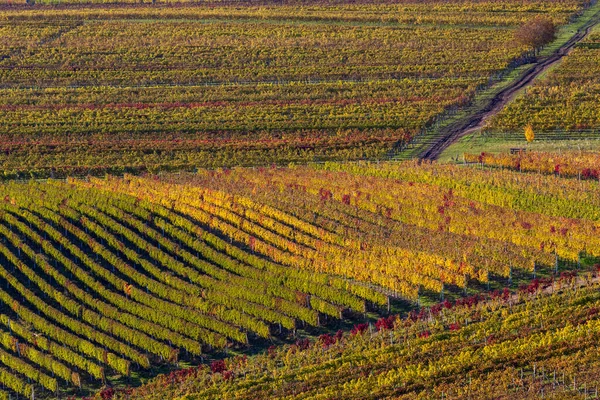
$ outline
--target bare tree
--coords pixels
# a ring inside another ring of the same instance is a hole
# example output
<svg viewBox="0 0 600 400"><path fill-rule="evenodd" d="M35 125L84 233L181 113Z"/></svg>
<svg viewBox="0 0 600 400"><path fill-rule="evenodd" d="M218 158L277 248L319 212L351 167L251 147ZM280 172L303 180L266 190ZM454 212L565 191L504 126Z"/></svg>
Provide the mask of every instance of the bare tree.
<svg viewBox="0 0 600 400"><path fill-rule="evenodd" d="M539 16L523 24L515 33L515 38L518 42L531 48L537 54L541 48L552 41L556 38L556 27L553 21L546 17Z"/></svg>

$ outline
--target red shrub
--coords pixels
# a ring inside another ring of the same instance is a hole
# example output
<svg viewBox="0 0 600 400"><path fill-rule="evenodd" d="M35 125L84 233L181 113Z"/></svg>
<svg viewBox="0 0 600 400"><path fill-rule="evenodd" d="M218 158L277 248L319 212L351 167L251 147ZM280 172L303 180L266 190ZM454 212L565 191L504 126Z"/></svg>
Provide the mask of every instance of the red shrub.
<svg viewBox="0 0 600 400"><path fill-rule="evenodd" d="M368 328L370 326L366 323L363 323L355 325L354 326L351 331L351 335L355 335L364 333Z"/></svg>
<svg viewBox="0 0 600 400"><path fill-rule="evenodd" d="M305 350L309 348L310 344L310 343L309 339L305 338L303 339L298 339L296 342L296 344L300 350Z"/></svg>
<svg viewBox="0 0 600 400"><path fill-rule="evenodd" d="M536 293L538 290L540 286L540 280L538 279L533 279L529 285L523 285L520 287L520 291L525 293L532 294Z"/></svg>
<svg viewBox="0 0 600 400"><path fill-rule="evenodd" d="M394 325L396 318L395 314L390 316L381 318L377 321L375 325L378 331L385 330L389 330L394 328Z"/></svg>
<svg viewBox="0 0 600 400"><path fill-rule="evenodd" d="M213 361L210 365L210 366L212 373L221 373L227 370L224 360L216 360L218 361Z"/></svg>
<svg viewBox="0 0 600 400"><path fill-rule="evenodd" d="M100 396L102 400L110 400L114 397L115 393L115 390L112 388L107 388L109 389L105 389L100 392Z"/></svg>
<svg viewBox="0 0 600 400"><path fill-rule="evenodd" d="M451 331L455 331L460 329L461 328L460 324L456 323L453 323L449 325L449 330Z"/></svg>
<svg viewBox="0 0 600 400"><path fill-rule="evenodd" d="M323 334L319 336L319 342L322 343L323 348L326 348L336 343L336 338L329 334Z"/></svg>
<svg viewBox="0 0 600 400"><path fill-rule="evenodd" d="M560 164L556 164L554 167L554 173L558 175L560 174L561 165Z"/></svg>
<svg viewBox="0 0 600 400"><path fill-rule="evenodd" d="M429 330L421 332L418 334L419 338L426 338L430 337L431 333Z"/></svg>
<svg viewBox="0 0 600 400"><path fill-rule="evenodd" d="M225 380L232 380L233 378L233 372L231 371L224 371L222 375Z"/></svg>

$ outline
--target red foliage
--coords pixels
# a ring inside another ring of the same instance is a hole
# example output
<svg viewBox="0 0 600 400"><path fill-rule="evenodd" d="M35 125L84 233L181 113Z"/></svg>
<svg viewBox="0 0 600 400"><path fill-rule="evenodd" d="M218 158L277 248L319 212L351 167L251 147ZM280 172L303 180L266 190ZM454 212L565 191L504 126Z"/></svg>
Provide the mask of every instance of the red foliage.
<svg viewBox="0 0 600 400"><path fill-rule="evenodd" d="M449 325L449 330L452 331L456 331L460 329L461 328L460 324L456 323L453 323Z"/></svg>
<svg viewBox="0 0 600 400"><path fill-rule="evenodd" d="M421 332L418 334L419 338L426 338L430 337L431 333L429 330Z"/></svg>
<svg viewBox="0 0 600 400"><path fill-rule="evenodd" d="M336 340L332 335L328 334L323 334L321 335L320 335L318 340L321 344L322 343L323 348L326 348L336 343Z"/></svg>
<svg viewBox="0 0 600 400"><path fill-rule="evenodd" d="M577 271L564 271L560 273L559 281L560 281L563 282L561 281L571 282L577 275Z"/></svg>
<svg viewBox="0 0 600 400"><path fill-rule="evenodd" d="M298 339L296 342L296 344L300 350L305 350L309 348L310 347L310 343L309 339L305 338L303 339Z"/></svg>
<svg viewBox="0 0 600 400"><path fill-rule="evenodd" d="M115 394L115 390L112 388L108 388L103 390L100 392L100 398L103 400L110 400L113 398Z"/></svg>
<svg viewBox="0 0 600 400"><path fill-rule="evenodd" d="M381 318L377 321L375 325L378 331L385 330L390 330L394 328L396 318L395 314L390 316Z"/></svg>
<svg viewBox="0 0 600 400"><path fill-rule="evenodd" d="M532 228L532 224L526 221L522 221L521 224L521 225L523 228L528 230Z"/></svg>
<svg viewBox="0 0 600 400"><path fill-rule="evenodd" d="M392 218L392 210L393 212L392 208L388 207L386 207L386 209L385 214L387 218Z"/></svg>
<svg viewBox="0 0 600 400"><path fill-rule="evenodd" d="M349 194L344 194L342 197L342 203L348 205L350 205L351 201L351 198Z"/></svg>
<svg viewBox="0 0 600 400"><path fill-rule="evenodd" d="M584 179L597 179L599 178L599 174L598 170L590 169L591 168L586 168L581 171L581 177Z"/></svg>
<svg viewBox="0 0 600 400"><path fill-rule="evenodd" d="M520 291L525 293L532 294L536 293L538 290L540 286L540 280L538 279L533 279L529 285L523 285L520 287Z"/></svg>
<svg viewBox="0 0 600 400"><path fill-rule="evenodd" d="M558 175L560 174L561 165L560 164L556 164L554 168L554 173Z"/></svg>
<svg viewBox="0 0 600 400"><path fill-rule="evenodd" d="M224 371L222 374L224 379L227 380L232 380L233 378L233 372L231 371Z"/></svg>
<svg viewBox="0 0 600 400"><path fill-rule="evenodd" d="M354 326L351 331L351 335L355 335L364 333L368 328L370 326L366 323L363 323L355 325Z"/></svg>
<svg viewBox="0 0 600 400"><path fill-rule="evenodd" d="M333 196L332 192L326 189L322 188L321 188L319 192L320 197L323 202L330 200L334 197Z"/></svg>
<svg viewBox="0 0 600 400"><path fill-rule="evenodd" d="M442 309L442 304L437 304L430 307L430 312L431 312L433 316L437 316L440 312Z"/></svg>
<svg viewBox="0 0 600 400"><path fill-rule="evenodd" d="M274 358L276 354L276 347L274 344L267 349L267 352L270 358Z"/></svg>
<svg viewBox="0 0 600 400"><path fill-rule="evenodd" d="M479 303L479 302L484 300L484 296L477 294L475 295L459 299L455 302L456 307L457 306L462 306L473 307Z"/></svg>
<svg viewBox="0 0 600 400"><path fill-rule="evenodd" d="M213 374L214 373L221 373L227 370L224 360L215 360L217 361L213 361L210 365L210 368Z"/></svg>
<svg viewBox="0 0 600 400"><path fill-rule="evenodd" d="M425 308L421 308L418 314L416 311L410 311L407 317L407 320L414 322L418 320L424 320L428 318L429 316L427 311Z"/></svg>

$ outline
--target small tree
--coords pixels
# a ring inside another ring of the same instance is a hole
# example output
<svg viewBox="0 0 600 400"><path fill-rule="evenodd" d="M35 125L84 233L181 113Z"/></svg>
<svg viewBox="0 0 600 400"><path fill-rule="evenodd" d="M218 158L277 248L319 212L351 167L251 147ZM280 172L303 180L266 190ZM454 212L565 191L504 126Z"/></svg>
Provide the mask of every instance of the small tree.
<svg viewBox="0 0 600 400"><path fill-rule="evenodd" d="M552 20L546 17L538 16L524 24L515 32L515 37L516 41L531 48L537 54L541 48L552 41L556 38L556 28Z"/></svg>
<svg viewBox="0 0 600 400"><path fill-rule="evenodd" d="M528 124L525 128L524 132L525 138L529 144L530 143L533 142L535 138L535 134L533 128L531 124Z"/></svg>

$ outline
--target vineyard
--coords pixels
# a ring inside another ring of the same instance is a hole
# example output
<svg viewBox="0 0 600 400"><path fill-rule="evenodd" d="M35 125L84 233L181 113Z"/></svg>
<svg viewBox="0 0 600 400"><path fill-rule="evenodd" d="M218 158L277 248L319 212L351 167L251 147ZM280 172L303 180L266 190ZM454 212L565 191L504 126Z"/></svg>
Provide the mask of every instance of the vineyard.
<svg viewBox="0 0 600 400"><path fill-rule="evenodd" d="M1 303L0 361L6 368L0 375L2 386L26 397L76 394L83 387L110 385L133 374L152 374L156 366L173 364L181 360L197 364L221 349L241 351L266 339L301 340L298 331L341 320L363 320L365 311L385 315L391 308L408 311L399 301L421 306L520 285L534 278L547 280L573 270L584 271L600 257L598 183L553 176L523 174L508 170L488 170L408 162L383 164L328 163L317 167L245 168L200 171L196 174L114 177L3 184L0 215Z"/></svg>
<svg viewBox="0 0 600 400"><path fill-rule="evenodd" d="M536 282L514 293L506 290L492 293L489 297L474 296L457 303L446 301L402 319L395 316L380 319L375 325L358 324L351 333L326 334L312 342L302 341L253 357L239 357L158 377L149 384L127 392L117 392L115 398L124 400L177 398L184 399L288 399L292 398L315 399L339 398L358 399L534 399L547 398L598 399L599 369L598 353L600 296L597 276L590 273L581 277L565 274L554 281Z"/></svg>
<svg viewBox="0 0 600 400"><path fill-rule="evenodd" d="M477 163L487 166L511 169L515 171L530 172L536 172L540 174L553 174L559 176L569 177L587 180L596 180L600 179L600 154L596 152L570 152L558 153L536 152L525 152L527 153L507 154L501 154L486 153L476 154L464 154L464 161L470 163Z"/></svg>
<svg viewBox="0 0 600 400"><path fill-rule="evenodd" d="M541 152L529 146L498 154L477 147L476 140L503 142L505 138L534 140L595 137L600 125L599 95L600 4L593 0L144 0L0 0L0 400L283 399L599 399L600 275L600 155L593 151ZM451 144L456 144L451 164L431 163Z"/></svg>
<svg viewBox="0 0 600 400"><path fill-rule="evenodd" d="M218 231L219 214L209 214L199 205L175 201L163 196L169 205L115 193L108 196L101 190L86 189L83 182L55 183L3 185L0 255L2 259L1 275L6 284L0 290L3 313L0 317L5 335L2 363L53 393L70 385L80 386L83 378L103 382L115 373L127 377L132 370L148 369L155 363L176 362L179 356L200 358L204 352L249 343L249 338L267 338L283 329L294 332L298 324L317 325L328 316L338 319L345 308L365 312L366 300L385 304L388 298L382 293L339 277L293 269L260 256L224 235L242 232L223 221L223 229ZM10 375L1 381L12 390L28 397L33 389L25 379ZM280 254L275 245L257 240L255 248ZM58 376L51 378L37 369L47 369Z"/></svg>
<svg viewBox="0 0 600 400"><path fill-rule="evenodd" d="M600 29L596 28L592 33L571 52L558 67L549 72L544 79L539 80L496 116L492 118L484 131L488 135L501 135L512 137L516 131L521 138L524 125L531 124L536 132L536 138L554 140L597 138L597 133L600 126L600 111L598 99L600 95Z"/></svg>
<svg viewBox="0 0 600 400"><path fill-rule="evenodd" d="M272 4L233 3L129 4L112 5L64 1L59 5L24 6L17 1L9 0L0 9L0 165L4 179L133 172L191 170L196 168L330 160L380 159L394 154L444 112L450 112L470 103L477 90L491 85L508 70L526 61L527 48L512 39L518 26L533 17L542 15L564 25L589 4L580 0L525 1L391 2L342 2L333 7L317 2Z"/></svg>

